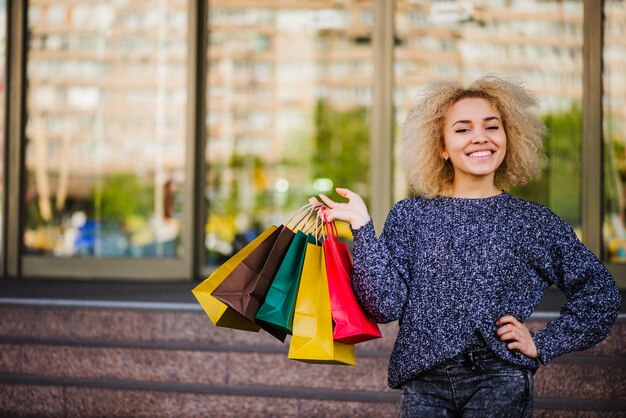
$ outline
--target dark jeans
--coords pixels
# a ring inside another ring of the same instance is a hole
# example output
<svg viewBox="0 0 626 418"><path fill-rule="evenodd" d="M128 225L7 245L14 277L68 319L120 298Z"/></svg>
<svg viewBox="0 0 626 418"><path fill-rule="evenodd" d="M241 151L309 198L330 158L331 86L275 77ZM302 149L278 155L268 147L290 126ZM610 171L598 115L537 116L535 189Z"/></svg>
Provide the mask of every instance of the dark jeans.
<svg viewBox="0 0 626 418"><path fill-rule="evenodd" d="M412 417L531 417L533 406L533 376L530 370L520 368L502 360L485 347L458 356L420 375L415 379L403 385L401 396L401 418Z"/></svg>

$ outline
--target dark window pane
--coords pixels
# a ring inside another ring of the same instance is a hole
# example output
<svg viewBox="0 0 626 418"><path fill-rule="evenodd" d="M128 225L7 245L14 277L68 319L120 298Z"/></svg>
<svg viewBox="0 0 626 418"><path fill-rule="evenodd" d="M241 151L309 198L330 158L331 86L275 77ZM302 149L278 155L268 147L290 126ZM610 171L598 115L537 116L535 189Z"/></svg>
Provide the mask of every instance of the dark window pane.
<svg viewBox="0 0 626 418"><path fill-rule="evenodd" d="M606 0L604 13L605 19L603 61L603 101L604 157L604 220L603 230L604 244L604 252L606 261L616 263L626 263L626 80L626 74L624 70L626 66L626 4L622 1Z"/></svg>
<svg viewBox="0 0 626 418"><path fill-rule="evenodd" d="M301 1L276 1L270 6L254 6L251 1L209 1L207 119L206 182L207 213L206 218L206 264L219 264L270 225L285 223L297 209L308 202L308 197L320 192L331 193L336 186L351 188L368 199L369 168L369 138L368 115L371 104L371 88L373 71L371 37L373 21L371 1L328 2L330 7L310 6ZM340 233L346 237L352 237L346 225L341 225Z"/></svg>
<svg viewBox="0 0 626 418"><path fill-rule="evenodd" d="M4 188L5 169L4 164L5 140L4 136L6 123L5 116L5 108L6 86L7 81L5 63L6 65L7 39L7 31L6 8L7 4L5 0L0 0L0 57L2 57L0 60L0 231L3 231L4 214L3 210L4 206L5 193ZM4 262L1 255L4 243L3 240L3 234L0 233L0 268Z"/></svg>
<svg viewBox="0 0 626 418"><path fill-rule="evenodd" d="M544 141L549 160L543 171L541 180L511 191L517 195L546 205L571 224L580 236L581 229L580 198L582 116L581 112L582 92L583 1L499 2L470 1L466 2L414 1L396 1L396 21L395 82L394 102L398 130L422 89L430 82L443 78L469 82L489 73L515 77L525 82L541 101L541 114L550 130ZM394 195L397 201L407 195L406 183L397 163Z"/></svg>
<svg viewBox="0 0 626 418"><path fill-rule="evenodd" d="M60 257L177 257L181 255L182 191L185 181L185 157L187 70L187 1L151 2L139 1L29 2L28 25L26 164L27 176L25 202L26 216L24 238L25 254Z"/></svg>

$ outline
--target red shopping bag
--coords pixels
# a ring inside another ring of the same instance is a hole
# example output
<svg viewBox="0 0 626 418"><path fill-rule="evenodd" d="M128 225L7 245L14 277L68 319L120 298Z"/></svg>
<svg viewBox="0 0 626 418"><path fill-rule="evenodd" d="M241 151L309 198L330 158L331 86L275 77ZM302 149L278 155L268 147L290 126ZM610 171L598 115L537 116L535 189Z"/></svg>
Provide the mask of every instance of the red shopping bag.
<svg viewBox="0 0 626 418"><path fill-rule="evenodd" d="M352 269L352 261L347 244L339 240L334 222L324 222L328 236L323 242L323 246L328 284L331 302L331 308L334 325L333 338L337 341L350 344L354 344L378 338L382 336L376 323L367 316L359 304L353 291L350 277Z"/></svg>

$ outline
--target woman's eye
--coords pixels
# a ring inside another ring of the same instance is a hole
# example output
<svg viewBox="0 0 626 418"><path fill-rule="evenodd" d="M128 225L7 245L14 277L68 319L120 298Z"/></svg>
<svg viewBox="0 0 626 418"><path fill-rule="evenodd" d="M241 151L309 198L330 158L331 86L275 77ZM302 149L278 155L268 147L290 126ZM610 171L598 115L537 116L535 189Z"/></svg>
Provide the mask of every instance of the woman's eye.
<svg viewBox="0 0 626 418"><path fill-rule="evenodd" d="M486 128L489 130L497 130L500 128L497 126L491 126Z"/></svg>
<svg viewBox="0 0 626 418"><path fill-rule="evenodd" d="M469 131L469 129L465 128L461 128L454 131L457 133L464 133Z"/></svg>

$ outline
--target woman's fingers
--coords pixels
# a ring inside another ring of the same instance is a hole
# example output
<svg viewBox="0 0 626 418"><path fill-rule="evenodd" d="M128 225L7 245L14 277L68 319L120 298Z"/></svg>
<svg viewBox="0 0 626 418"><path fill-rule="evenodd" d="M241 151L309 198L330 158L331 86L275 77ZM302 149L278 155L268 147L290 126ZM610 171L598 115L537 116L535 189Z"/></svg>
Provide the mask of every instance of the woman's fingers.
<svg viewBox="0 0 626 418"><path fill-rule="evenodd" d="M512 338L506 338L504 337L519 336L520 334L520 329L525 328L517 319L512 316L504 316L499 319L495 324L500 326L496 332L496 334L500 340L504 341Z"/></svg>
<svg viewBox="0 0 626 418"><path fill-rule="evenodd" d="M341 196L349 200L348 204L349 203L351 203L357 206L365 206L362 197L349 189L343 188L336 188L337 193Z"/></svg>
<svg viewBox="0 0 626 418"><path fill-rule="evenodd" d="M507 324L505 323L510 323L514 325L521 325L521 324L514 316L508 315L500 318L496 323L498 325Z"/></svg>
<svg viewBox="0 0 626 418"><path fill-rule="evenodd" d="M496 332L498 339L504 342L507 342L507 348L511 350L516 350L531 358L537 358L538 354L535 343L529 330L525 325L512 316L503 316L495 323L501 327Z"/></svg>
<svg viewBox="0 0 626 418"><path fill-rule="evenodd" d="M349 189L345 188L336 188L337 193L341 196L349 199L352 197L349 195L353 195L356 194Z"/></svg>
<svg viewBox="0 0 626 418"><path fill-rule="evenodd" d="M346 202L337 202L323 194L319 194L322 204L314 197L310 198L309 202L314 205L323 204L327 206L324 210L324 216L327 222L338 220L350 223L353 228L358 228L366 224L370 218L367 208L362 198L357 194L346 188L336 188L337 194L349 200Z"/></svg>
<svg viewBox="0 0 626 418"><path fill-rule="evenodd" d="M501 334L500 336L500 340L503 341L516 340L520 337L514 332L508 332L504 334Z"/></svg>
<svg viewBox="0 0 626 418"><path fill-rule="evenodd" d="M327 196L323 194L321 194L319 195L321 199L328 207L332 209L332 208L336 207L337 203L337 202L334 201Z"/></svg>
<svg viewBox="0 0 626 418"><path fill-rule="evenodd" d="M501 337L502 336L505 334L512 332L513 332L514 328L514 327L510 325L507 325L503 326L496 331L496 334Z"/></svg>
<svg viewBox="0 0 626 418"><path fill-rule="evenodd" d="M363 201L360 196L348 189L344 188L337 188L336 190L339 195L349 200L344 203L336 202L324 194L319 195L321 199L328 207L332 209L340 205L345 205L350 206L355 203Z"/></svg>
<svg viewBox="0 0 626 418"><path fill-rule="evenodd" d="M509 350L517 350L521 352L523 352L524 347L523 346L520 342L515 341L506 345Z"/></svg>

